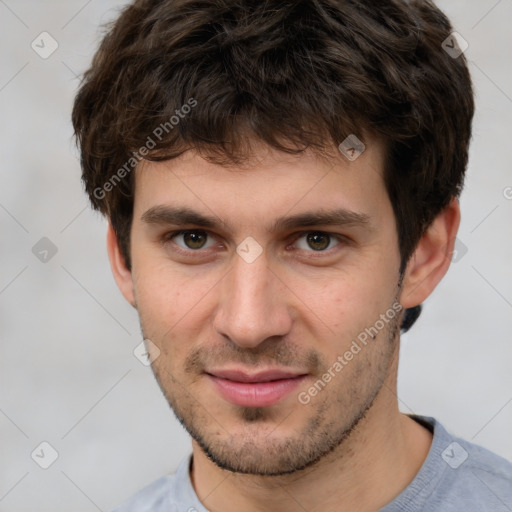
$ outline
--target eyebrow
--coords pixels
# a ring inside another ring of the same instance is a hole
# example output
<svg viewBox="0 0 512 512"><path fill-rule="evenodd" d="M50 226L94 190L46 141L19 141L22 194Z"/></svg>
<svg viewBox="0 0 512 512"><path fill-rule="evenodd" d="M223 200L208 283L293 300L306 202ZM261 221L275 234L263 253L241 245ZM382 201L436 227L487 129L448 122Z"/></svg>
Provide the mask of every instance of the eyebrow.
<svg viewBox="0 0 512 512"><path fill-rule="evenodd" d="M322 210L305 212L289 216L277 218L268 231L273 232L282 230L321 225L346 226L350 227L365 226L370 224L370 219L369 215L362 213L344 209L337 209L333 210ZM225 227L226 223L222 222L219 218L201 213L187 207L175 207L164 205L157 205L150 208L142 214L141 219L145 224L168 225L174 225L179 226L192 225L210 229Z"/></svg>

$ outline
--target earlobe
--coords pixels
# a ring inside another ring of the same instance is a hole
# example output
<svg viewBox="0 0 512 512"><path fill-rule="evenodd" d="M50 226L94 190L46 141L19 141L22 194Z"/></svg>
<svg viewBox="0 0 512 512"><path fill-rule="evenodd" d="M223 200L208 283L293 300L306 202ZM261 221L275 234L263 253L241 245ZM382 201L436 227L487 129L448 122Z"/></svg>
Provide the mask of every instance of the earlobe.
<svg viewBox="0 0 512 512"><path fill-rule="evenodd" d="M456 237L460 222L460 210L458 201L455 197L450 203L435 219L421 238L415 250L406 267L401 297L401 303L404 308L409 308L419 305L430 295L446 273L450 265Z"/></svg>
<svg viewBox="0 0 512 512"><path fill-rule="evenodd" d="M125 260L119 246L117 236L110 222L109 221L107 229L107 249L111 267L114 278L121 292L127 301L134 307L136 307L131 270L127 268Z"/></svg>

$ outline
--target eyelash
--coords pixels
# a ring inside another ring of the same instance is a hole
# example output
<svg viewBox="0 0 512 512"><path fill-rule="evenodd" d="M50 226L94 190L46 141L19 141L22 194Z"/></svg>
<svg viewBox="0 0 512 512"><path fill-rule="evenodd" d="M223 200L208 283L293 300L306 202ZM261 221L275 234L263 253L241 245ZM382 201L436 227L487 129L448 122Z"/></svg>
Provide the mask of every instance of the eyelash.
<svg viewBox="0 0 512 512"><path fill-rule="evenodd" d="M343 235L317 230L311 230L307 231L302 231L293 235L293 243L295 243L301 238L309 234L314 233L326 235L332 239L335 239L339 244L329 249L318 251L310 250L304 252L311 253L309 258L317 258L330 253L341 245L349 245L351 241L350 239ZM203 233L207 235L207 237L214 237L212 234L205 230L197 229L185 229L166 233L162 238L162 242L164 245L170 242L175 238L186 233ZM174 243L173 251L186 257L195 256L200 257L204 256L204 251L208 250L199 249L195 250L191 249L186 250Z"/></svg>

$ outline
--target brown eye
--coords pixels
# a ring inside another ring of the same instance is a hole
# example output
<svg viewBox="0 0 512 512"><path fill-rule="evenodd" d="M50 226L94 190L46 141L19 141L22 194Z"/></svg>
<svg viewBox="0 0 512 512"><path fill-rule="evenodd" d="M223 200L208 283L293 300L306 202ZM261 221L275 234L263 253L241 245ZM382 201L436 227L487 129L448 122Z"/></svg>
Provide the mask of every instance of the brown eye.
<svg viewBox="0 0 512 512"><path fill-rule="evenodd" d="M188 232L183 235L183 239L188 248L193 249L200 249L205 245L207 238L206 234L201 232Z"/></svg>
<svg viewBox="0 0 512 512"><path fill-rule="evenodd" d="M328 248L331 242L331 238L328 234L319 232L312 232L307 234L307 242L310 248L316 251L322 251Z"/></svg>
<svg viewBox="0 0 512 512"><path fill-rule="evenodd" d="M197 250L204 248L208 241L208 236L206 232L202 231L183 231L173 235L173 239L177 245L185 249Z"/></svg>

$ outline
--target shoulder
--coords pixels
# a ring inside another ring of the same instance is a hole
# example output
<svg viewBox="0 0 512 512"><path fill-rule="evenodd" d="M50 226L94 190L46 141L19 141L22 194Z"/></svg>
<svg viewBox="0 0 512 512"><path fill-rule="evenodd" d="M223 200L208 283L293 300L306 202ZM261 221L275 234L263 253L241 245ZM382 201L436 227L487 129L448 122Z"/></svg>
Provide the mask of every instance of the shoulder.
<svg viewBox="0 0 512 512"><path fill-rule="evenodd" d="M478 445L452 435L434 418L415 417L417 421L431 426L434 435L431 449L423 467L412 485L417 483L415 497L423 496L426 507L422 510L428 511L448 512L492 510L496 512L512 510L512 463L500 456Z"/></svg>
<svg viewBox="0 0 512 512"><path fill-rule="evenodd" d="M512 510L512 463L500 456L480 446L456 437L447 447L442 455L448 466L447 471L453 475L453 488L461 488L476 503L486 504L496 502L496 506L504 505L503 510Z"/></svg>
<svg viewBox="0 0 512 512"><path fill-rule="evenodd" d="M173 480L176 475L165 475L139 491L112 512L152 512L168 510L174 512L174 510L167 507L172 506L169 502L170 490L173 486Z"/></svg>
<svg viewBox="0 0 512 512"><path fill-rule="evenodd" d="M112 512L179 512L204 512L205 510L196 495L189 477L189 470L191 459L191 455L182 460L175 474L169 475L165 475L139 491L123 504Z"/></svg>

